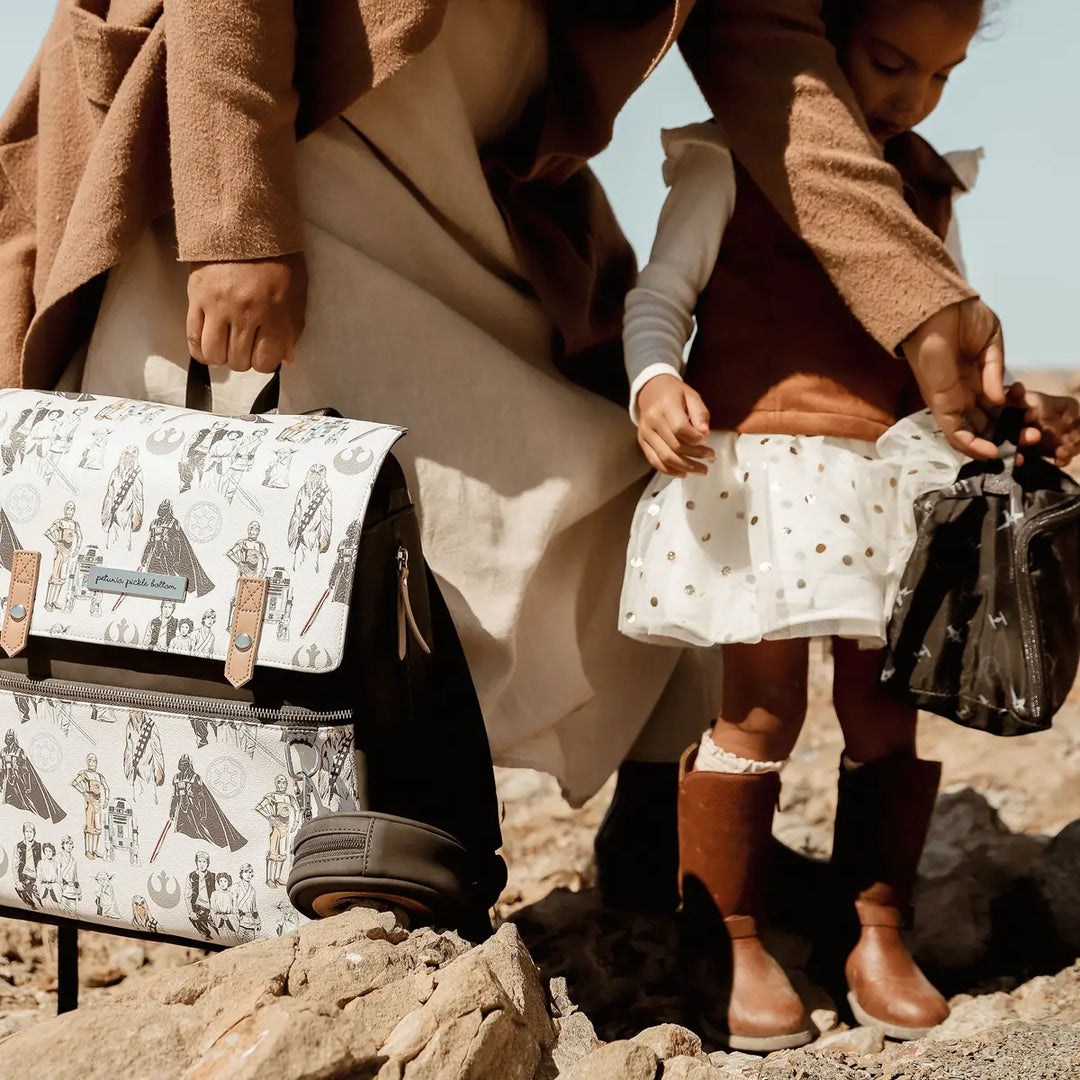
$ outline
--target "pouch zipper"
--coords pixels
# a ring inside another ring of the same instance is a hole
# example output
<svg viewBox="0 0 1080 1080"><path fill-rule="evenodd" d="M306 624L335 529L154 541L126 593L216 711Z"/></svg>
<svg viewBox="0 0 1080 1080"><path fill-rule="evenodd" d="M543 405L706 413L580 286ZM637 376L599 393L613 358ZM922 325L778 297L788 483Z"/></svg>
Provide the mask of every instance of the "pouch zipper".
<svg viewBox="0 0 1080 1080"><path fill-rule="evenodd" d="M1036 616L1037 600L1028 570L1027 556L1031 541L1036 534L1080 516L1080 503L1075 503L1067 507L1049 510L1023 524L1017 529L1013 547L1014 570L1018 591L1021 595L1018 609L1021 626L1021 641L1024 654L1031 677L1029 714L1033 719L1041 716L1045 686L1044 670L1039 650L1039 636Z"/></svg>
<svg viewBox="0 0 1080 1080"><path fill-rule="evenodd" d="M412 608L408 586L409 570L409 555L404 545L399 543L396 554L398 582L397 611L398 635L398 655L400 660L405 661L407 652L407 644L406 627L410 631L420 647L428 655L431 651L418 626Z"/></svg>
<svg viewBox="0 0 1080 1080"><path fill-rule="evenodd" d="M0 671L0 690L37 697L46 696L87 704L198 716L311 728L331 724L342 724L353 720L352 710L339 710L327 712L314 712L288 706L279 709L261 708L243 702L165 693L127 690L122 688L70 682L51 678L35 679Z"/></svg>

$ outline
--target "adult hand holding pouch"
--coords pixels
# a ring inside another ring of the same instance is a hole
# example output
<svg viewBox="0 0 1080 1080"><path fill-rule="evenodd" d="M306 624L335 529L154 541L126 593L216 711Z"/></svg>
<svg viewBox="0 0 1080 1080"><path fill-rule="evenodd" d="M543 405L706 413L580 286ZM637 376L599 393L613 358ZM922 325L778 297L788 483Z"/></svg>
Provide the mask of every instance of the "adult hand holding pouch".
<svg viewBox="0 0 1080 1080"><path fill-rule="evenodd" d="M965 464L953 484L921 496L915 503L918 538L896 598L883 657L881 686L889 695L969 727L1007 736L1047 729L1073 684L1080 655L1080 484L1043 459L1029 455L1021 466L1016 464L1016 446L1023 420L1022 410L1007 409L998 422L997 440L1002 452L997 460Z"/></svg>

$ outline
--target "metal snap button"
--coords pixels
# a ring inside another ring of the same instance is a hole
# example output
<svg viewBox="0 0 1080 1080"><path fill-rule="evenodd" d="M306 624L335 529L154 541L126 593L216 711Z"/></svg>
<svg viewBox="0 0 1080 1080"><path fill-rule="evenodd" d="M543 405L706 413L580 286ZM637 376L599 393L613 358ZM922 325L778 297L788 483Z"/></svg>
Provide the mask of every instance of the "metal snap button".
<svg viewBox="0 0 1080 1080"><path fill-rule="evenodd" d="M252 640L251 636L245 633L238 633L234 639L234 644L237 649L241 651L246 651L252 647Z"/></svg>
<svg viewBox="0 0 1080 1080"><path fill-rule="evenodd" d="M14 604L10 610L10 614L13 620L17 621L21 621L27 616L27 608L22 604Z"/></svg>

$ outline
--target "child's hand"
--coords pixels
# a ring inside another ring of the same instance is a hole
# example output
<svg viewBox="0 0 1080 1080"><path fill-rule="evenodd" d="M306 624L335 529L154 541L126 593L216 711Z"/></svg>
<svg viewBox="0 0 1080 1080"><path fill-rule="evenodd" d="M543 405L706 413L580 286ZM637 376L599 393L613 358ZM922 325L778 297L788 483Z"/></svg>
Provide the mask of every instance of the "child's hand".
<svg viewBox="0 0 1080 1080"><path fill-rule="evenodd" d="M1009 387L1007 404L1026 407L1025 421L1041 433L1041 441L1030 444L1040 456L1052 457L1058 466L1067 466L1080 451L1080 403L1073 397L1052 395L1027 390L1022 384L1016 383Z"/></svg>
<svg viewBox="0 0 1080 1080"><path fill-rule="evenodd" d="M662 474L681 478L690 473L705 475L708 469L701 461L715 459L715 452L705 444L709 429L709 413L700 395L675 375L657 375L644 384L639 392L637 400L639 414L638 441L650 465Z"/></svg>
<svg viewBox="0 0 1080 1080"><path fill-rule="evenodd" d="M194 264L189 275L187 333L190 354L197 361L213 366L227 365L234 371L255 370L268 373L293 360L295 347L305 323L308 276L303 252L274 258L239 262L214 262Z"/></svg>

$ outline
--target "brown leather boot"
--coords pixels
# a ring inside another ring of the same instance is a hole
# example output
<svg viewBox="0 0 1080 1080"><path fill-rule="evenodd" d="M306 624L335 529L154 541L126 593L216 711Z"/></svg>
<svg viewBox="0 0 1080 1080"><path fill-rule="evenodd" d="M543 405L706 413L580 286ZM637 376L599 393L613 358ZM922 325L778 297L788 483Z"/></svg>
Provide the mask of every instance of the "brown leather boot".
<svg viewBox="0 0 1080 1080"><path fill-rule="evenodd" d="M691 771L697 750L696 744L684 753L680 766L678 805L679 887L683 903L680 930L681 967L695 1022L714 1040L735 1050L763 1052L802 1046L815 1036L804 1005L777 961L767 952L758 935L764 905L773 815L781 785L777 774L749 775Z"/></svg>
<svg viewBox="0 0 1080 1080"><path fill-rule="evenodd" d="M909 921L911 896L940 781L941 763L920 760L911 754L895 754L852 770L841 769L832 861L841 887L853 898L861 929L860 937L845 966L851 1009L859 1023L879 1027L890 1038L905 1040L919 1038L950 1015L947 1003L914 962L900 935Z"/></svg>

